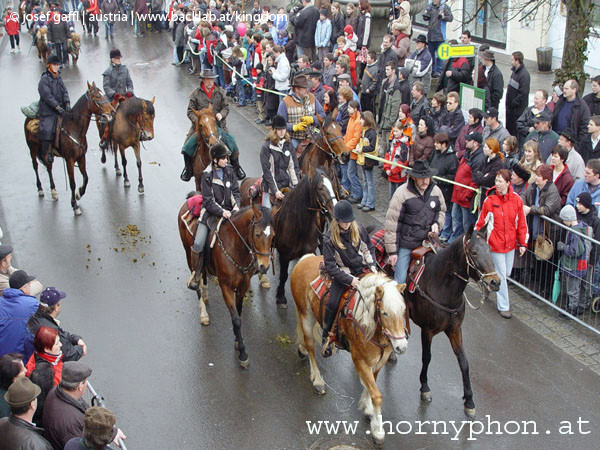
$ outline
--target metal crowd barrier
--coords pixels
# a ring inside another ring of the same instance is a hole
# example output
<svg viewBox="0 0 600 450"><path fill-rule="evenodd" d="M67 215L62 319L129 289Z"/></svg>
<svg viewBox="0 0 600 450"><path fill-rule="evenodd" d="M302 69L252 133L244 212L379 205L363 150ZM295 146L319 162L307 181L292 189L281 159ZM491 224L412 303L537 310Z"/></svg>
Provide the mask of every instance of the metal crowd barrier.
<svg viewBox="0 0 600 450"><path fill-rule="evenodd" d="M91 384L88 379L87 384L87 388L88 388L84 397L87 403L91 406L98 406L106 408L104 400L104 397L100 395L96 392ZM127 449L123 441L120 438L117 443L122 450L127 450ZM89 391L89 396L88 394Z"/></svg>
<svg viewBox="0 0 600 450"><path fill-rule="evenodd" d="M516 253L512 272L508 280L513 284L556 310L561 314L600 335L600 242L585 234L580 233L565 225L546 216L542 215L540 219L539 231L546 234L555 246L552 256L547 260L539 260L534 253L534 230L529 229L530 237L530 244L525 254L521 257ZM588 267L577 276L567 273L561 263L563 252L558 250L557 246L559 242L565 242L567 233L574 233L586 242ZM594 249L597 253L596 261L590 261L590 255ZM575 304L579 304L579 311L574 311L570 308Z"/></svg>

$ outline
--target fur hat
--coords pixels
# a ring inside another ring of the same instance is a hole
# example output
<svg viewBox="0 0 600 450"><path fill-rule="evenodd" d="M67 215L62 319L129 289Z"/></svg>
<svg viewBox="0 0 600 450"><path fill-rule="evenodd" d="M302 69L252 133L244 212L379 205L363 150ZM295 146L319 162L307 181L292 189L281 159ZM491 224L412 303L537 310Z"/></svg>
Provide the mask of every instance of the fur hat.
<svg viewBox="0 0 600 450"><path fill-rule="evenodd" d="M97 406L94 406L87 409L84 416L84 427L83 434L87 442L94 446L102 446L110 444L113 441L117 434L117 430L114 426L116 422L116 417L112 412L105 408Z"/></svg>
<svg viewBox="0 0 600 450"><path fill-rule="evenodd" d="M515 174L524 181L528 181L531 175L530 173L526 168L519 164L515 164L512 168Z"/></svg>

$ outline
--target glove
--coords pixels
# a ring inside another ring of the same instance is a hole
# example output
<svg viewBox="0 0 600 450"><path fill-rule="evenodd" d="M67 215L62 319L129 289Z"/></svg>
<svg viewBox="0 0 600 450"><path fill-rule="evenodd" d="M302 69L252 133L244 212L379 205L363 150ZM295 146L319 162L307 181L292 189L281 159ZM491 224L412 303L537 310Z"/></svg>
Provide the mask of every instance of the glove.
<svg viewBox="0 0 600 450"><path fill-rule="evenodd" d="M310 125L314 123L314 120L312 116L302 116L301 119L302 122L308 124L306 125Z"/></svg>
<svg viewBox="0 0 600 450"><path fill-rule="evenodd" d="M70 104L67 104L65 108L66 111L69 112L71 111L71 107Z"/></svg>
<svg viewBox="0 0 600 450"><path fill-rule="evenodd" d="M307 130L306 129L308 125L308 124L304 122L301 122L297 124L294 124L292 128L294 132Z"/></svg>
<svg viewBox="0 0 600 450"><path fill-rule="evenodd" d="M556 246L557 250L559 251L563 251L565 247L565 243L561 242L558 242Z"/></svg>
<svg viewBox="0 0 600 450"><path fill-rule="evenodd" d="M131 98L133 97L133 93L131 92L127 92L126 95L127 98Z"/></svg>
<svg viewBox="0 0 600 450"><path fill-rule="evenodd" d="M59 105L56 106L56 111L61 115L66 111Z"/></svg>
<svg viewBox="0 0 600 450"><path fill-rule="evenodd" d="M113 96L113 100L117 101L120 100L121 96L119 93L115 93Z"/></svg>

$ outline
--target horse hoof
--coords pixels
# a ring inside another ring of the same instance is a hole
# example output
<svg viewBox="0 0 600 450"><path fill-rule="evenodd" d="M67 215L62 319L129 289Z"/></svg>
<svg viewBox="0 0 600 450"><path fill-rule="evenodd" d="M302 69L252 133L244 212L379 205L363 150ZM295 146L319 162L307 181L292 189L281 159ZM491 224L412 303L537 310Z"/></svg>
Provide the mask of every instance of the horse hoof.
<svg viewBox="0 0 600 450"><path fill-rule="evenodd" d="M116 169L116 173L115 171L117 177L120 177L122 175L122 171L120 169Z"/></svg>
<svg viewBox="0 0 600 450"><path fill-rule="evenodd" d="M239 362L240 366L244 369L246 369L248 368L250 364L250 360L249 357L245 360L239 360Z"/></svg>
<svg viewBox="0 0 600 450"><path fill-rule="evenodd" d="M75 216L79 216L82 215L82 212L80 208L78 207L76 208L74 208L74 214Z"/></svg>
<svg viewBox="0 0 600 450"><path fill-rule="evenodd" d="M104 164L105 164L107 159L106 160L106 155L103 153L101 157L101 163Z"/></svg>
<svg viewBox="0 0 600 450"><path fill-rule="evenodd" d="M287 299L284 297L278 297L276 301L277 306L282 309L287 309Z"/></svg>
<svg viewBox="0 0 600 450"><path fill-rule="evenodd" d="M278 308L283 309L287 309L288 307L287 303L279 303L277 304Z"/></svg>
<svg viewBox="0 0 600 450"><path fill-rule="evenodd" d="M130 186L130 182L127 180L124 181L124 186L125 188L129 188Z"/></svg>
<svg viewBox="0 0 600 450"><path fill-rule="evenodd" d="M373 435L372 434L372 439L373 443L377 449L379 449L383 448L384 440L384 438L378 438Z"/></svg>
<svg viewBox="0 0 600 450"><path fill-rule="evenodd" d="M207 326L211 323L210 322L209 316L201 316L200 321L201 325L203 326Z"/></svg>
<svg viewBox="0 0 600 450"><path fill-rule="evenodd" d="M45 195L43 190L39 190L38 192L38 196L41 198L43 198Z"/></svg>
<svg viewBox="0 0 600 450"><path fill-rule="evenodd" d="M142 186L138 186L138 193L142 193L143 195L144 191L144 187Z"/></svg>
<svg viewBox="0 0 600 450"><path fill-rule="evenodd" d="M390 363L395 364L397 361L397 356L395 352L391 352L389 357L388 359L388 363Z"/></svg>
<svg viewBox="0 0 600 450"><path fill-rule="evenodd" d="M318 395L325 395L326 393L325 386L323 385L313 385L313 392Z"/></svg>
<svg viewBox="0 0 600 450"><path fill-rule="evenodd" d="M432 402L432 395L430 391L426 392L421 392L421 401L429 403Z"/></svg>
<svg viewBox="0 0 600 450"><path fill-rule="evenodd" d="M468 418L473 419L475 418L476 414L476 409L474 408L469 408L465 406L464 409L465 414Z"/></svg>
<svg viewBox="0 0 600 450"><path fill-rule="evenodd" d="M51 192L52 199L55 201L58 201L58 194L56 190L52 189Z"/></svg>
<svg viewBox="0 0 600 450"><path fill-rule="evenodd" d="M370 424L372 420L372 416L367 414L365 414L364 417L365 421L369 424Z"/></svg>
<svg viewBox="0 0 600 450"><path fill-rule="evenodd" d="M266 277L260 281L260 287L266 289L270 289L271 285L270 286L270 281Z"/></svg>
<svg viewBox="0 0 600 450"><path fill-rule="evenodd" d="M299 348L297 351L298 355L301 360L305 360L307 357L307 355L301 352Z"/></svg>

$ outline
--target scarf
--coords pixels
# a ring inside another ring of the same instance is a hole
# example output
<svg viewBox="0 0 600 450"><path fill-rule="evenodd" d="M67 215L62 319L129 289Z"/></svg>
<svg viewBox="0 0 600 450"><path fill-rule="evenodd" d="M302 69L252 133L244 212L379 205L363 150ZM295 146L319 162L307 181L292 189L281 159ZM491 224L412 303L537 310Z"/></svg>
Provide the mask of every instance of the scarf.
<svg viewBox="0 0 600 450"><path fill-rule="evenodd" d="M212 95L214 90L214 84L212 87L208 92L206 88L203 82L201 85L202 89L207 95L209 99L212 99Z"/></svg>

